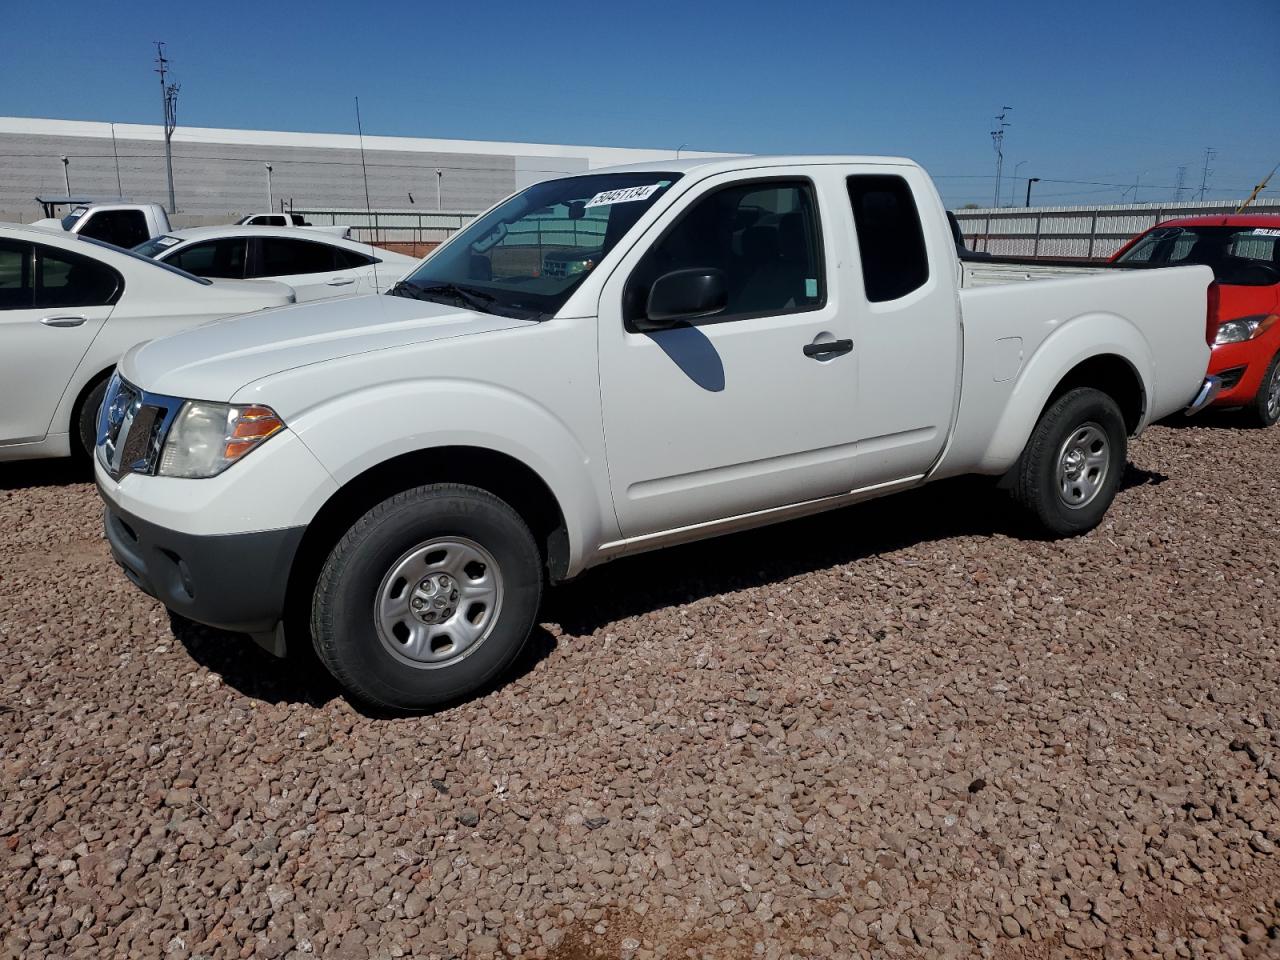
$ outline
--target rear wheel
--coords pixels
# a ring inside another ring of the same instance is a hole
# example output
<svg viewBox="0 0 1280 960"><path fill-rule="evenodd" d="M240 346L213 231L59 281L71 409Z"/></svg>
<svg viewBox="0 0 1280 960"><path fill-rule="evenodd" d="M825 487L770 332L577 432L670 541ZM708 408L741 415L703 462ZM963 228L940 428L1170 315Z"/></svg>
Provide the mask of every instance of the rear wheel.
<svg viewBox="0 0 1280 960"><path fill-rule="evenodd" d="M96 443L98 414L108 386L108 378L104 377L89 390L82 399L73 416L72 455L84 459L90 459Z"/></svg>
<svg viewBox="0 0 1280 960"><path fill-rule="evenodd" d="M541 556L526 523L508 504L482 489L456 484L432 484L397 494L373 508L355 523L326 559L313 594L311 628L317 655L339 682L359 699L383 708L421 710L456 700L485 686L511 664L525 643L534 625L542 588Z"/></svg>
<svg viewBox="0 0 1280 960"><path fill-rule="evenodd" d="M1280 420L1280 353L1276 354L1268 367L1255 398L1248 409L1251 418L1259 427L1268 427Z"/></svg>
<svg viewBox="0 0 1280 960"><path fill-rule="evenodd" d="M1015 468L1014 496L1052 535L1069 536L1086 532L1098 524L1113 500L1127 461L1127 435L1122 413L1113 398L1094 388L1076 388L1059 397L1043 413Z"/></svg>

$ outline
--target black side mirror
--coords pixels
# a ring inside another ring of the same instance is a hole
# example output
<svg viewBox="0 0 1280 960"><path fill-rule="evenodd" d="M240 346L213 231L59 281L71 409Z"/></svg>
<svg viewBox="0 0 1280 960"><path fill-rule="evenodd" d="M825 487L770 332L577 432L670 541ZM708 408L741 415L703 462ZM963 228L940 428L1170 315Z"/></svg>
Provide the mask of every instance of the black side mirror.
<svg viewBox="0 0 1280 960"><path fill-rule="evenodd" d="M670 328L680 321L711 316L726 309L728 296L724 272L711 268L693 268L669 272L659 277L650 289L644 316L636 318L632 323L637 331L648 332Z"/></svg>

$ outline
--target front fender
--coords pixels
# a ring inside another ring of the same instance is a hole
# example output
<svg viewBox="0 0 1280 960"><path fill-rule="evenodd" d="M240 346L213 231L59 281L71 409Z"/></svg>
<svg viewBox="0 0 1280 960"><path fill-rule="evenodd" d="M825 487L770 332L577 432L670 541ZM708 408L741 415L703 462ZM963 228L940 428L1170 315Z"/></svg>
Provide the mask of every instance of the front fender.
<svg viewBox="0 0 1280 960"><path fill-rule="evenodd" d="M400 455L447 446L466 446L494 451L518 459L541 477L560 505L569 539L568 575L581 571L588 555L601 543L620 537L608 492L607 474L602 455L594 456L580 443L573 429L548 408L519 393L488 383L463 379L435 378L428 380L403 380L364 388L309 408L289 424L341 487L370 468Z"/></svg>
<svg viewBox="0 0 1280 960"><path fill-rule="evenodd" d="M1118 315L1099 312L1079 315L1056 325L1023 364L976 469L980 473L999 474L1010 468L1021 454L1049 398L1068 373L1084 361L1107 355L1117 356L1129 364L1141 383L1145 400L1140 429L1145 426L1149 410L1149 400L1154 394L1154 361L1146 338L1132 322Z"/></svg>

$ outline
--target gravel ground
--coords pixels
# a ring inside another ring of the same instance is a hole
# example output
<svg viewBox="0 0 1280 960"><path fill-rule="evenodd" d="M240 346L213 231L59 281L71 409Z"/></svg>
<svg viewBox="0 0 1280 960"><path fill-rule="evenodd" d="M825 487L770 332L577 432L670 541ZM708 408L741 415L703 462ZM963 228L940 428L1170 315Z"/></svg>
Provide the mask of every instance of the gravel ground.
<svg viewBox="0 0 1280 960"><path fill-rule="evenodd" d="M617 563L552 592L532 648L504 687L433 716L389 719L364 714L307 665L275 662L245 639L173 622L108 561L94 490L60 466L5 467L0 476L0 939L10 957L529 956L559 958L946 956L1280 956L1280 548L1280 430L1251 431L1223 422L1153 429L1134 446L1126 486L1102 528L1072 542L1039 541L987 487L964 480L782 527Z"/></svg>

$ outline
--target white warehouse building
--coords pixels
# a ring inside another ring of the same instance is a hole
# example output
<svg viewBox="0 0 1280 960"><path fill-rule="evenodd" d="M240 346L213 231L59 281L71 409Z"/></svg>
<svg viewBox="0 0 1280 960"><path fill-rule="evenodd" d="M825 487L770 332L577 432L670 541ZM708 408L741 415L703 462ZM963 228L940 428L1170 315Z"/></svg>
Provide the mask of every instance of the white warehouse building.
<svg viewBox="0 0 1280 960"><path fill-rule="evenodd" d="M672 158L675 149L638 149L365 135L363 170L358 135L224 129L178 126L172 141L177 223L223 222L268 207L268 188L274 210L283 204L302 210L366 210L365 169L368 182L368 205L374 209L428 213L434 210L479 212L514 190L548 177L606 166ZM72 196L168 203L163 127L154 125L9 117L0 117L0 220L31 221L42 215L35 197ZM714 156L683 150L681 156Z"/></svg>

